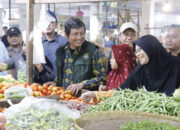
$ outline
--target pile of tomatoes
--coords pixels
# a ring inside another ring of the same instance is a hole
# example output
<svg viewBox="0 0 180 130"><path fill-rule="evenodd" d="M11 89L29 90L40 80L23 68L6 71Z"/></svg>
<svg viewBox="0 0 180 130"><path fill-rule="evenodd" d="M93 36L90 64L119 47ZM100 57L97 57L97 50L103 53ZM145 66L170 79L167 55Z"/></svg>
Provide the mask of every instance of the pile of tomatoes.
<svg viewBox="0 0 180 130"><path fill-rule="evenodd" d="M60 95L60 99L63 100L78 99L78 97L73 96L70 91L71 90L66 90L66 91L61 87L54 86L52 85L48 86L47 84L42 85L42 86L38 84L34 83L30 85L31 88L33 92L32 91L32 95L36 97L40 96L55 95Z"/></svg>
<svg viewBox="0 0 180 130"><path fill-rule="evenodd" d="M79 98L72 95L70 91L71 90L65 90L61 87L54 86L52 85L48 86L47 84L42 85L35 83L34 83L30 85L27 84L29 83L18 84L20 83L9 83L5 81L4 81L0 83L0 94L4 94L4 91L14 85L18 85L26 87L24 88L30 87L32 90L32 96L38 97L40 96L55 95L60 95L60 100L76 100L76 99L78 100Z"/></svg>

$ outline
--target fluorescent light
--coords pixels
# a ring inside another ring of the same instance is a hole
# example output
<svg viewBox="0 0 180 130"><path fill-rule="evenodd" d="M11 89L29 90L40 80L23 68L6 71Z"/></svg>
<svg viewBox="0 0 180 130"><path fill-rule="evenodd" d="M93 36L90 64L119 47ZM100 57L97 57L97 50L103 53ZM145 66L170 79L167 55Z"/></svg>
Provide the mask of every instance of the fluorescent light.
<svg viewBox="0 0 180 130"><path fill-rule="evenodd" d="M171 7L170 3L167 1L163 4L162 10L163 8L163 11L168 12L170 12L172 8Z"/></svg>

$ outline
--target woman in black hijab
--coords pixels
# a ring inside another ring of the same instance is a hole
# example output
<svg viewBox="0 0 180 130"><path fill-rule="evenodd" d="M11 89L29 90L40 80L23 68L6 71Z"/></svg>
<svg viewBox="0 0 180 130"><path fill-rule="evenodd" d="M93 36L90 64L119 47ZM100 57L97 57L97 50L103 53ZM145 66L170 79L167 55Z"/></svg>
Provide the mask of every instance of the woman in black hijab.
<svg viewBox="0 0 180 130"><path fill-rule="evenodd" d="M176 57L169 55L164 48L160 43L154 36L150 35L145 35L138 40L134 42L136 45L136 51L137 49L136 55L139 60L141 64L136 67L131 73L128 77L127 79L121 87L122 89L129 88L133 90L135 90L139 87L145 86L148 92L149 91L155 91L164 93L169 96L172 96L172 94L175 90L175 89L179 87L180 83L180 60Z"/></svg>

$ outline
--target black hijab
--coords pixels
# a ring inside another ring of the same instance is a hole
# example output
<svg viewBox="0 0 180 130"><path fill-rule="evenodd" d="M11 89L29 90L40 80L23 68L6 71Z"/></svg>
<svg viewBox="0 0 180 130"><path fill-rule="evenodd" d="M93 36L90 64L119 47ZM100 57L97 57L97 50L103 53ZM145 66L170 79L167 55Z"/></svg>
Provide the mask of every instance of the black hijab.
<svg viewBox="0 0 180 130"><path fill-rule="evenodd" d="M134 69L134 70L129 76L127 80L121 87L124 88L128 88L135 89L139 86L143 86L144 85L148 91L154 91L166 93L166 95L171 96L174 91L178 86L179 88L180 76L180 60L176 57L169 55L161 44L154 36L150 35L145 35L138 40L134 42L138 46L145 51L149 58L149 60L148 64L144 65L140 65Z"/></svg>

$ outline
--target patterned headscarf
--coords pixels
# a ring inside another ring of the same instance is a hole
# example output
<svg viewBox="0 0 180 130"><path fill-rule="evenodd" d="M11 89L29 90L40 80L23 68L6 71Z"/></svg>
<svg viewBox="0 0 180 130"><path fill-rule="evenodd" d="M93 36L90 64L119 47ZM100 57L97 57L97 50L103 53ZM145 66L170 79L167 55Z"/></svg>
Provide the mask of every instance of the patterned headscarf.
<svg viewBox="0 0 180 130"><path fill-rule="evenodd" d="M136 60L136 58L132 49L129 45L125 44L119 44L121 45L116 45L112 46L112 50L114 55L115 60L118 66L118 69L114 70L111 70L108 75L107 79L107 83L108 89L115 89L122 85L128 76L131 72L136 66L137 65Z"/></svg>

